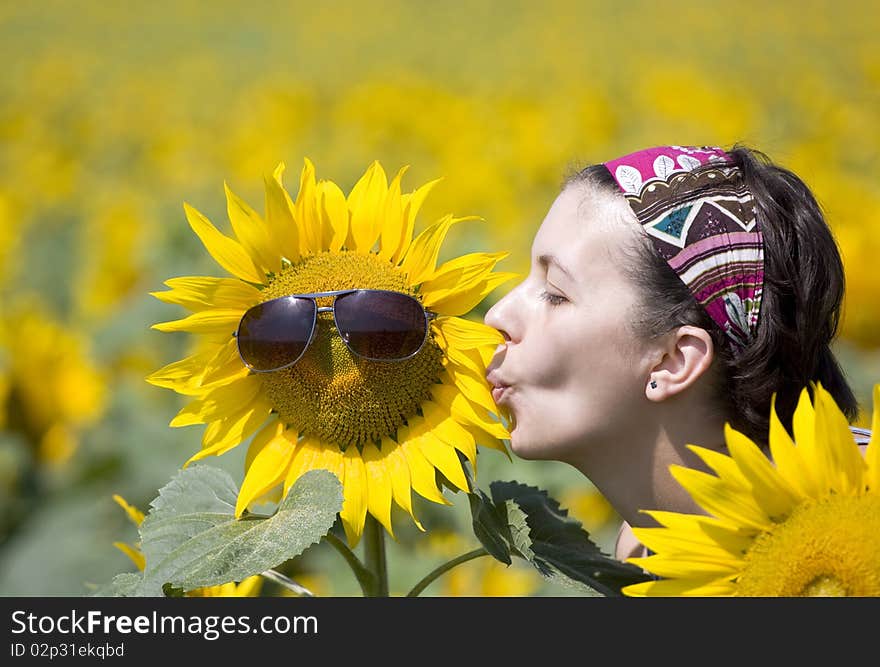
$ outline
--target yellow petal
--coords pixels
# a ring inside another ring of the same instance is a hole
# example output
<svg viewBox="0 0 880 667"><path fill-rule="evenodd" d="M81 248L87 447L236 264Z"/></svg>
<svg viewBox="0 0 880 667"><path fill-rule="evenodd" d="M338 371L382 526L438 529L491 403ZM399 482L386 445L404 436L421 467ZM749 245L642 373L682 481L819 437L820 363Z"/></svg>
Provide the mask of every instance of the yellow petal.
<svg viewBox="0 0 880 667"><path fill-rule="evenodd" d="M227 213L235 234L242 246L248 253L263 273L278 273L281 269L281 251L276 247L268 226L257 213L244 200L239 197L229 188L228 184L224 182L227 204Z"/></svg>
<svg viewBox="0 0 880 667"><path fill-rule="evenodd" d="M113 542L113 546L114 546L128 556L134 565L142 572L145 568L145 556L136 548L128 544L120 542Z"/></svg>
<svg viewBox="0 0 880 667"><path fill-rule="evenodd" d="M202 449L184 463L184 468L195 461L214 455L219 456L242 443L262 426L271 413L272 405L259 397L255 401L225 419L215 421L207 425L202 442Z"/></svg>
<svg viewBox="0 0 880 667"><path fill-rule="evenodd" d="M383 207L388 187L386 174L378 161L374 161L354 186L351 191L347 201L350 214L350 232L348 240L351 244L349 249L364 253L369 253L377 241L381 228Z"/></svg>
<svg viewBox="0 0 880 667"><path fill-rule="evenodd" d="M283 495L286 496L289 490L294 484L304 473L314 469L320 469L318 463L323 457L324 446L318 439L309 437L302 438L290 463L284 484Z"/></svg>
<svg viewBox="0 0 880 667"><path fill-rule="evenodd" d="M876 384L873 389L873 404L872 429L871 439L867 447L865 454L865 458L868 469L866 480L868 489L873 493L880 493L880 384Z"/></svg>
<svg viewBox="0 0 880 667"><path fill-rule="evenodd" d="M450 347L466 350L477 348L489 345L496 346L504 342L502 334L497 330L482 323L458 317L449 316L437 317L434 323L440 329L444 338L448 340Z"/></svg>
<svg viewBox="0 0 880 667"><path fill-rule="evenodd" d="M714 544L716 548L732 556L741 557L754 541L754 531L742 529L738 526L733 525L712 517L654 510L642 512L651 516L661 525L670 530L671 535L676 535L682 539ZM645 546L660 554L668 551L675 551L673 544L668 542L664 544L644 542Z"/></svg>
<svg viewBox="0 0 880 667"><path fill-rule="evenodd" d="M682 579L651 581L630 585L622 588L622 593L627 596L636 597L678 597L682 596L693 597L726 597L735 595L735 585L729 576L718 579Z"/></svg>
<svg viewBox="0 0 880 667"><path fill-rule="evenodd" d="M466 289L449 291L445 297L434 300L430 306L431 310L442 315L454 316L463 315L469 312L498 287L509 280L520 278L519 274L506 272L490 273L487 277L472 284Z"/></svg>
<svg viewBox="0 0 880 667"><path fill-rule="evenodd" d="M236 241L224 235L202 214L188 204L184 204L185 213L190 226L200 239L209 253L219 265L231 274L245 281L256 284L261 284L265 279L265 273L261 272L245 249Z"/></svg>
<svg viewBox="0 0 880 667"><path fill-rule="evenodd" d="M464 454L476 472L476 453L476 442L473 435L463 426L456 421L444 410L434 403L426 402L422 404L422 411L426 422L430 427L432 433L442 441L458 450Z"/></svg>
<svg viewBox="0 0 880 667"><path fill-rule="evenodd" d="M386 437L382 441L382 452L385 457L385 462L391 481L392 496L395 503L408 513L420 530L424 531L424 528L415 516L412 505L410 472L408 464L402 449L398 443Z"/></svg>
<svg viewBox="0 0 880 667"><path fill-rule="evenodd" d="M281 436L285 429L285 425L278 419L276 418L271 420L260 429L253 437L246 453L244 469L246 474L252 463L257 454L273 439ZM295 433L291 440L296 441Z"/></svg>
<svg viewBox="0 0 880 667"><path fill-rule="evenodd" d="M367 498L368 490L364 463L356 447L351 446L342 454L345 467L344 498L340 516L350 547L356 546L362 534L367 510Z"/></svg>
<svg viewBox="0 0 880 667"><path fill-rule="evenodd" d="M261 379L252 375L241 379L233 383L220 385L208 391L182 408L169 425L173 427L178 427L205 423L221 419L237 411L244 405L250 404L262 389Z"/></svg>
<svg viewBox="0 0 880 667"><path fill-rule="evenodd" d="M672 464L669 469L672 475L689 493L698 505L711 514L726 521L761 530L769 530L773 524L747 492L737 493L716 476Z"/></svg>
<svg viewBox="0 0 880 667"><path fill-rule="evenodd" d="M803 472L808 480L810 480L811 487L816 489L816 494L812 497L818 497L827 492L831 485L831 481L827 476L828 464L822 447L817 445L815 430L815 412L807 389L803 388L792 418L792 425L798 452L805 464Z"/></svg>
<svg viewBox="0 0 880 667"><path fill-rule="evenodd" d="M818 488L814 488L811 476L805 469L805 463L794 442L780 420L775 408L775 393L771 401L769 440L771 456L780 474L787 481L791 488L796 489L799 498L814 497L818 496Z"/></svg>
<svg viewBox="0 0 880 667"><path fill-rule="evenodd" d="M364 447L362 452L367 486L367 505L369 513L373 516L382 524L389 534L393 536L391 521L392 484L386 461L387 456L384 449L381 453L375 445L368 443Z"/></svg>
<svg viewBox="0 0 880 667"><path fill-rule="evenodd" d="M508 439L510 435L506 428L499 421L492 417L485 408L473 404L456 388L447 384L437 384L432 386L431 390L434 401L449 411L453 418L469 428L475 428L484 432L493 438Z"/></svg>
<svg viewBox="0 0 880 667"><path fill-rule="evenodd" d="M408 427L400 427L398 431L398 437L402 451L406 459L410 474L413 490L424 498L440 504L450 505L453 504L443 496L436 484L436 475L434 466L426 459L415 439L411 439Z"/></svg>
<svg viewBox="0 0 880 667"><path fill-rule="evenodd" d="M464 491L469 491L469 486L460 461L454 448L441 440L432 431L427 431L420 437L416 441L421 451L429 462L446 477L446 479L458 488Z"/></svg>
<svg viewBox="0 0 880 667"><path fill-rule="evenodd" d="M285 477L296 446L295 434L292 441L288 436L288 432L282 431L280 435L273 438L256 454L247 472L238 495L235 511L236 518L240 517L243 512L254 500L280 483Z"/></svg>
<svg viewBox="0 0 880 667"><path fill-rule="evenodd" d="M799 495L776 470L757 445L746 436L725 424L725 439L731 455L752 487L752 495L765 513L775 521L781 521L790 514L799 501Z"/></svg>
<svg viewBox="0 0 880 667"><path fill-rule="evenodd" d="M827 453L827 459L830 466L828 476L832 481L832 488L837 494L858 495L863 491L866 465L859 448L853 439L848 420L836 404L832 396L818 383L815 389L816 403L815 407L817 440L821 442Z"/></svg>
<svg viewBox="0 0 880 667"><path fill-rule="evenodd" d="M434 272L440 248L449 230L453 224L467 220L478 219L473 217L461 218L455 218L451 215L447 215L423 231L411 244L401 264L401 268L407 273L411 284L416 284L420 283Z"/></svg>
<svg viewBox="0 0 880 667"><path fill-rule="evenodd" d="M173 362L155 371L145 378L148 383L161 387L168 388L185 395L197 395L204 392L200 385L208 363L217 353L218 347L211 346L195 354L178 361Z"/></svg>
<svg viewBox="0 0 880 667"><path fill-rule="evenodd" d="M409 249L413 236L415 220L420 209L425 199L435 185L443 179L436 179L423 185L411 193L402 195L401 199L404 207L404 224L401 230L401 236L398 247L392 251L391 260L392 264L399 264Z"/></svg>
<svg viewBox="0 0 880 667"><path fill-rule="evenodd" d="M423 295L425 304L430 305L447 298L460 291L465 291L475 286L490 274L498 262L510 254L505 252L497 253L472 253L460 256L446 262L422 283L420 291Z"/></svg>
<svg viewBox="0 0 880 667"><path fill-rule="evenodd" d="M382 223L380 231L380 244L378 255L380 259L391 261L394 253L398 248L407 224L400 184L403 176L409 167L404 165L399 171L388 187L384 203L384 211L382 215Z"/></svg>
<svg viewBox="0 0 880 667"><path fill-rule="evenodd" d="M306 158L301 174L299 191L294 206L296 220L298 225L301 255L308 255L317 253L322 250L322 241L324 237L322 224L323 222L318 215L316 195L316 185L314 165Z"/></svg>
<svg viewBox="0 0 880 667"><path fill-rule="evenodd" d="M337 252L341 250L349 234L349 212L345 196L341 189L332 181L322 181L317 184L319 211L323 221L322 228L331 232L329 238L324 239L324 247L331 252Z"/></svg>
<svg viewBox="0 0 880 667"><path fill-rule="evenodd" d="M277 241L281 255L286 258L292 263L298 262L300 258L300 248L299 233L294 214L294 204L283 186L282 177L285 167L282 161L274 172L273 177L264 177L266 196L266 211L267 223L273 236Z"/></svg>
<svg viewBox="0 0 880 667"><path fill-rule="evenodd" d="M237 309L214 309L197 312L181 319L154 324L151 328L164 332L184 332L196 334L220 334L225 333L232 337L245 311Z"/></svg>
<svg viewBox="0 0 880 667"><path fill-rule="evenodd" d="M138 527L144 520L144 515L142 511L131 505L123 498L119 494L114 494L112 497L115 502L125 511L131 521Z"/></svg>
<svg viewBox="0 0 880 667"><path fill-rule="evenodd" d="M195 276L169 279L163 283L171 289L165 291L149 293L154 297L166 303L181 305L191 311L199 311L209 309L227 309L244 311L262 300L260 291L251 285L235 278L224 278Z"/></svg>
<svg viewBox="0 0 880 667"><path fill-rule="evenodd" d="M240 356L235 338L230 338L225 344L221 345L214 356L210 358L205 367L200 383L203 386L221 383L226 383L246 377L250 371L244 364Z"/></svg>
<svg viewBox="0 0 880 667"><path fill-rule="evenodd" d="M482 407L490 414L498 414L498 409L491 394L490 386L482 372L478 374L458 365L449 364L441 376L442 381L455 387L472 403Z"/></svg>
<svg viewBox="0 0 880 667"><path fill-rule="evenodd" d="M682 557L668 558L658 555L642 558L631 558L627 561L661 577L678 579L691 578L703 579L710 578L714 579L726 576L733 576L741 570L742 562L735 560L716 562L694 558Z"/></svg>

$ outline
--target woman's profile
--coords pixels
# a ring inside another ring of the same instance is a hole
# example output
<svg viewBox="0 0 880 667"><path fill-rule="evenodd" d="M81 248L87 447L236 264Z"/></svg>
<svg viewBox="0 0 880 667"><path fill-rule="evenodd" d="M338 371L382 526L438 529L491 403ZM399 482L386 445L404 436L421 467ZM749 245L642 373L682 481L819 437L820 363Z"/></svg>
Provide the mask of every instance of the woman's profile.
<svg viewBox="0 0 880 667"><path fill-rule="evenodd" d="M505 335L487 372L497 404L510 420L511 448L520 458L562 461L581 471L609 501L624 521L615 553L620 559L641 553L641 548L628 531L629 526L655 525L642 509L698 513L702 512L668 472L671 464L706 469L686 446L691 443L722 450L726 422L758 443L766 444L771 402L788 430L800 391L820 381L850 421L857 417L858 403L830 347L837 333L844 290L844 270L836 242L814 195L800 177L756 150L739 145L728 150L705 146L656 146L584 168L567 179L533 239L530 274L489 310L484 321Z"/></svg>

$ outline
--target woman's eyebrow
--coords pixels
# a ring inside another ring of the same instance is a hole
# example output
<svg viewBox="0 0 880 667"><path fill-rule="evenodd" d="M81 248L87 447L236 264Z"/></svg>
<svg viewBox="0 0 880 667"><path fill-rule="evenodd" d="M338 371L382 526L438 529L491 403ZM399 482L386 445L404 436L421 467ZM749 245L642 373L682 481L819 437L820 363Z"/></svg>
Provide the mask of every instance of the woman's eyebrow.
<svg viewBox="0 0 880 667"><path fill-rule="evenodd" d="M543 254L538 257L538 262L546 269L549 265L553 265L563 273L566 278L572 282L577 282L572 274L560 261L554 254Z"/></svg>

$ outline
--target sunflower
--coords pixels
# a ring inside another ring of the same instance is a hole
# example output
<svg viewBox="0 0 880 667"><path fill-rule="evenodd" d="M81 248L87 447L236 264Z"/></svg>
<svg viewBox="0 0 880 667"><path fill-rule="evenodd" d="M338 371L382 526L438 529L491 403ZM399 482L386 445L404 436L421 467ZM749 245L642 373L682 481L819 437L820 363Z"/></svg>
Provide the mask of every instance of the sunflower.
<svg viewBox="0 0 880 667"><path fill-rule="evenodd" d="M728 426L725 435L730 456L696 446L689 446L716 474L707 473L672 465L671 474L711 516L648 511L662 527L634 529L635 536L655 554L628 560L663 579L624 587L624 594L636 596L880 596L880 435L880 385L874 386L873 436L863 455L850 430L846 418L821 384L815 385L812 399L804 388L793 417L793 437L784 429L772 405L769 441L772 463L751 440Z"/></svg>
<svg viewBox="0 0 880 667"><path fill-rule="evenodd" d="M258 597L262 587L262 577L258 575L252 575L239 583L231 582L214 586L204 587L185 592L186 597ZM138 545L119 542L113 542L114 546L125 554L139 570L144 571L146 563L145 558ZM121 496L114 494L113 499L126 513L129 518L137 527L144 521L144 515L142 511L129 503Z"/></svg>
<svg viewBox="0 0 880 667"><path fill-rule="evenodd" d="M437 265L441 245L453 224L473 219L444 216L413 237L417 213L436 180L402 194L403 167L390 182L378 161L372 163L347 196L331 181L316 181L313 163L305 159L295 201L282 184L283 162L265 182L265 216L260 215L226 186L227 211L234 237L226 236L190 204L183 205L190 225L210 254L231 277L177 277L164 282L170 290L153 293L159 299L192 311L186 318L154 325L159 331L196 333L198 342L192 355L156 371L146 380L191 398L171 422L172 428L205 423L201 450L186 463L224 453L251 438L236 509L238 517L252 504L281 496L307 471L321 467L335 473L343 485L344 502L340 515L350 546L358 543L368 512L393 536L390 510L397 504L424 531L413 510L411 491L435 503L450 504L441 491L444 484L466 491L468 484L459 453L476 467L477 444L505 452L509 433L500 420L483 372L502 336L489 326L462 317L513 274L493 271L507 253L469 253ZM346 289L382 289L411 295L433 314L424 346L413 357L393 363L369 361L352 354L330 322L319 319L317 332L299 362L275 372L252 373L240 358L233 332L249 308L282 296Z"/></svg>

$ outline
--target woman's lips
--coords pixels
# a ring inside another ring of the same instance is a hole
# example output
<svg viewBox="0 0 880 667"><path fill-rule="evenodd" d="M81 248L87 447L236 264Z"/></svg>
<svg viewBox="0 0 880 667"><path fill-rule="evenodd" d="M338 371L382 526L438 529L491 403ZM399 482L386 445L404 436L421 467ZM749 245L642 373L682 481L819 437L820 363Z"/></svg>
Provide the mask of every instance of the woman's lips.
<svg viewBox="0 0 880 667"><path fill-rule="evenodd" d="M494 384L492 390L492 397L496 404L500 404L503 400L507 394L510 388L508 385L500 384Z"/></svg>

